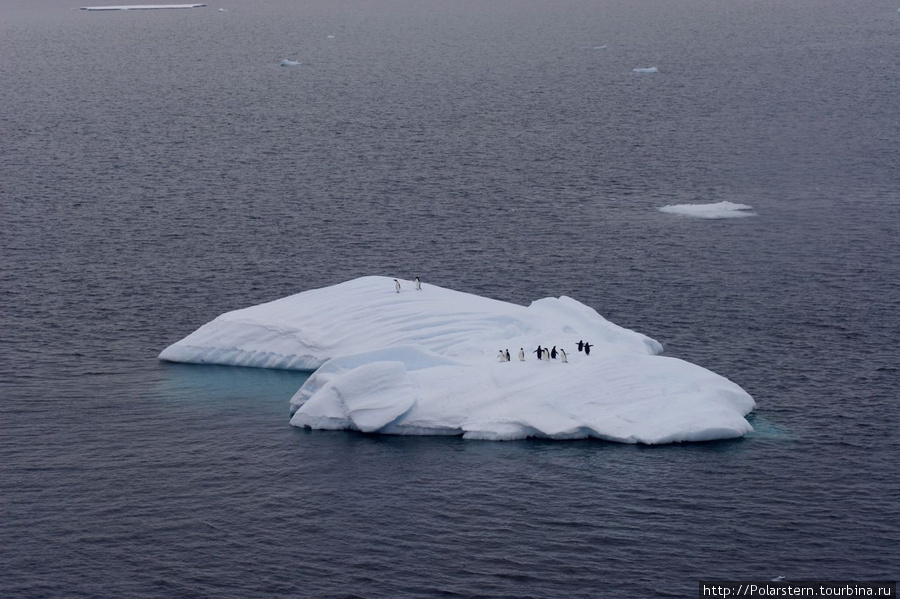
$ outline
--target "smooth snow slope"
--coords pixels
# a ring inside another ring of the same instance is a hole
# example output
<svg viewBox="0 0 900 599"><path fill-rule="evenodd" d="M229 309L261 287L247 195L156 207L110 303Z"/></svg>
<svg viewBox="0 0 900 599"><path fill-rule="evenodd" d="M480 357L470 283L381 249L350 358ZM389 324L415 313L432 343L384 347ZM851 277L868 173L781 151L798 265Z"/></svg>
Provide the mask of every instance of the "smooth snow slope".
<svg viewBox="0 0 900 599"><path fill-rule="evenodd" d="M309 291L264 304L224 314L160 353L160 359L169 361L317 370L291 400L293 425L322 429L345 429L396 434L461 434L468 438L511 439L528 437L571 438L595 437L624 442L661 443L738 437L753 430L743 417L754 408L754 400L736 384L701 367L679 360L655 355L663 350L658 342L605 320L594 310L570 298L545 298L525 307L425 284L420 292L405 280L398 295L390 277L365 277L326 288ZM567 349L569 363L537 361L533 351L538 344ZM589 357L575 350L579 338L595 344ZM498 350L509 348L512 362L497 362ZM525 348L526 362L517 361L518 348Z"/></svg>

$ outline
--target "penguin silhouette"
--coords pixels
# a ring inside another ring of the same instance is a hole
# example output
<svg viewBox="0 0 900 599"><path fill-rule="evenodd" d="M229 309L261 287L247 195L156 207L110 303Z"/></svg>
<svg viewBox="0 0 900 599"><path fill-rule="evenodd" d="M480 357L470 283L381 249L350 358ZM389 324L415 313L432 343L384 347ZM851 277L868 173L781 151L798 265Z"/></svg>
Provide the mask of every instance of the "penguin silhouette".
<svg viewBox="0 0 900 599"><path fill-rule="evenodd" d="M560 348L559 353L561 357L561 362L563 363L567 363L567 357L566 353L564 349Z"/></svg>
<svg viewBox="0 0 900 599"><path fill-rule="evenodd" d="M394 279L395 285L395 289L397 293L400 293L401 285L400 287L400 282L396 279Z"/></svg>
<svg viewBox="0 0 900 599"><path fill-rule="evenodd" d="M417 290L421 290L421 284L420 279L417 275L415 278L415 289Z"/></svg>
<svg viewBox="0 0 900 599"><path fill-rule="evenodd" d="M536 350L531 353L537 353L537 359L540 360L542 359L542 349L540 345L539 345Z"/></svg>
<svg viewBox="0 0 900 599"><path fill-rule="evenodd" d="M584 351L586 355L589 355L590 351L590 344L587 342L585 342L584 347Z"/></svg>
<svg viewBox="0 0 900 599"><path fill-rule="evenodd" d="M522 348L520 348L518 356L518 359L521 361L525 361L524 349Z"/></svg>
<svg viewBox="0 0 900 599"><path fill-rule="evenodd" d="M550 358L555 359L556 359L558 354L557 353L556 346L553 346L552 350L550 352Z"/></svg>
<svg viewBox="0 0 900 599"><path fill-rule="evenodd" d="M506 349L505 352L505 361L511 361L510 355L508 349Z"/></svg>
<svg viewBox="0 0 900 599"><path fill-rule="evenodd" d="M584 343L581 339L577 344L577 348L579 352L583 351L584 347Z"/></svg>

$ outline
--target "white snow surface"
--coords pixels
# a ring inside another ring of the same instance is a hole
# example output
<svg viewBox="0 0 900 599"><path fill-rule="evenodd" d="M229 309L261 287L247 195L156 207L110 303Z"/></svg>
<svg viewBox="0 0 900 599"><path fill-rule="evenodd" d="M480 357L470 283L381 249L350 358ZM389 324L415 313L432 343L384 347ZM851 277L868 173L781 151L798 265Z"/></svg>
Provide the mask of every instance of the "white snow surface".
<svg viewBox="0 0 900 599"><path fill-rule="evenodd" d="M707 219L740 218L744 217L757 216L753 211L753 207L745 204L739 204L726 201L709 204L692 204L670 205L659 208L662 212Z"/></svg>
<svg viewBox="0 0 900 599"><path fill-rule="evenodd" d="M180 4L176 5L131 5L109 6L103 6L81 7L81 10L95 11L116 10L138 10L161 9L182 9L203 7L207 5L204 4Z"/></svg>
<svg viewBox="0 0 900 599"><path fill-rule="evenodd" d="M291 400L291 425L316 429L350 429L368 433L458 435L473 439L505 440L532 437L563 439L594 437L615 441L648 444L733 438L753 431L744 417L756 406L753 399L735 383L700 366L660 355L662 345L647 337L609 322L591 308L565 296L538 300L526 307L426 284L418 292L411 281L401 280L401 292L396 294L392 278L369 276L224 314L163 351L159 357L167 361L307 370L316 370ZM533 350L539 345L566 349L569 362L537 360ZM591 355L576 351L580 339L592 342ZM512 362L497 362L497 352L509 348ZM515 358L520 347L525 347L526 362Z"/></svg>

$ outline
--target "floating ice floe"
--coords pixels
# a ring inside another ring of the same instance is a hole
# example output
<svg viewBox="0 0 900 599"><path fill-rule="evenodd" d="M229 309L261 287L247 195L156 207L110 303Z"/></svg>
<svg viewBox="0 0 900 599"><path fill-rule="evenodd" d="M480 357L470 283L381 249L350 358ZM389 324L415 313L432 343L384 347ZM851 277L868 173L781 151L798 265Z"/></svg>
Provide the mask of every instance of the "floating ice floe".
<svg viewBox="0 0 900 599"><path fill-rule="evenodd" d="M597 50L603 50L607 49L607 45L601 45L599 46L594 46L593 48Z"/></svg>
<svg viewBox="0 0 900 599"><path fill-rule="evenodd" d="M224 314L164 350L159 357L167 361L306 370L316 370L291 400L291 425L316 429L347 429L373 433L425 435L462 435L466 438L500 440L533 437L564 439L592 437L630 443L660 443L735 438L753 431L744 416L754 408L754 399L736 384L702 367L678 359L660 356L663 347L651 338L609 322L591 308L568 297L546 298L521 306L427 284L417 291L410 281L401 281L399 294L391 278L369 276ZM536 360L536 345L565 349L569 362ZM576 350L579 339L592 343L590 356ZM509 349L513 361L497 362L498 351ZM516 359L521 347L526 360Z"/></svg>
<svg viewBox="0 0 900 599"><path fill-rule="evenodd" d="M81 10L96 11L119 10L140 10L163 9L183 9L203 7L207 5L204 4L180 4L176 5L132 5L110 6L103 6L81 7Z"/></svg>
<svg viewBox="0 0 900 599"><path fill-rule="evenodd" d="M285 67L297 66L301 64L300 62L296 61L292 61L287 59L283 59L280 64Z"/></svg>
<svg viewBox="0 0 900 599"><path fill-rule="evenodd" d="M223 8L219 8L218 11L219 12L227 12L227 9Z"/></svg>
<svg viewBox="0 0 900 599"><path fill-rule="evenodd" d="M326 39L333 39L336 37L333 35L328 35L327 34Z"/></svg>
<svg viewBox="0 0 900 599"><path fill-rule="evenodd" d="M634 73L650 74L654 73L658 73L658 68L656 67L648 67L646 68L636 68L632 69Z"/></svg>
<svg viewBox="0 0 900 599"><path fill-rule="evenodd" d="M669 205L659 208L660 211L669 213L708 219L738 218L756 216L752 206L734 203L726 201L710 204L691 204Z"/></svg>

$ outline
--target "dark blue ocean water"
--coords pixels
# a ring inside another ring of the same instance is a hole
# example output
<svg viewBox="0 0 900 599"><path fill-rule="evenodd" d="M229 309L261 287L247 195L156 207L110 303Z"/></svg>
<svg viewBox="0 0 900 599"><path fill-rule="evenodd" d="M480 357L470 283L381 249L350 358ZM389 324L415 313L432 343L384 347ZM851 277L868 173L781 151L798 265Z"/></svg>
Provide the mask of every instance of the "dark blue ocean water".
<svg viewBox="0 0 900 599"><path fill-rule="evenodd" d="M0 597L379 597L634 598L695 596L700 579L897 579L900 571L898 340L900 336L900 15L892 3L851 0L559 0L314 0L225 1L197 10L89 13L61 0L4 0L0 7ZM498 443L305 431L289 427L288 400L305 379L304 373L164 364L157 352L223 312L368 274L403 276L518 303L566 294L663 343L668 354L699 363L741 384L757 399L756 434L731 442L647 447L588 441ZM759 216L736 220L697 220L659 213L660 205L727 201L751 204ZM660 73L638 76L631 69L651 65Z"/></svg>

